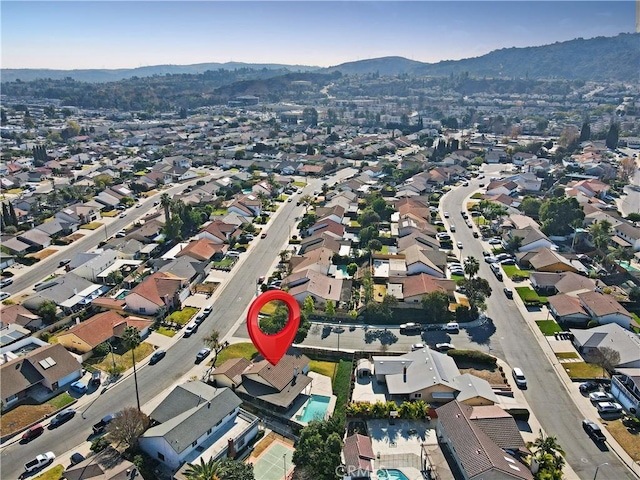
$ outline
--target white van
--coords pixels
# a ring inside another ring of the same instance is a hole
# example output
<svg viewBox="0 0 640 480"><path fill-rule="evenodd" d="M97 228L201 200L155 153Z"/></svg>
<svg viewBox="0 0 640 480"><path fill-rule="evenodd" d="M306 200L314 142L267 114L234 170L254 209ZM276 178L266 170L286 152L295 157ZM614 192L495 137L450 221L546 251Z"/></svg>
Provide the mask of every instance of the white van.
<svg viewBox="0 0 640 480"><path fill-rule="evenodd" d="M455 322L449 322L451 323L447 323L444 328L445 330L446 331L455 332L459 331L459 324Z"/></svg>
<svg viewBox="0 0 640 480"><path fill-rule="evenodd" d="M527 382L523 372L520 368L516 367L517 368L513 368L512 374L516 384L519 388L526 388L527 386Z"/></svg>

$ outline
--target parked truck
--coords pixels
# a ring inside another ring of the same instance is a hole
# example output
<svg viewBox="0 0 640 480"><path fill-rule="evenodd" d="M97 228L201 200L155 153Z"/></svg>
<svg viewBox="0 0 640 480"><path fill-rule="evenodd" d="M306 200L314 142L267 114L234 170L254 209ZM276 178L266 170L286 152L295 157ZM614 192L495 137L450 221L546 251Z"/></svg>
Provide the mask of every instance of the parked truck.
<svg viewBox="0 0 640 480"><path fill-rule="evenodd" d="M30 461L25 464L25 472L30 473L35 471L53 462L55 458L55 454L52 452L47 452L36 456L36 458Z"/></svg>
<svg viewBox="0 0 640 480"><path fill-rule="evenodd" d="M98 434L104 432L109 423L120 414L116 413L112 413L102 418L100 421L93 425L93 430L94 434Z"/></svg>

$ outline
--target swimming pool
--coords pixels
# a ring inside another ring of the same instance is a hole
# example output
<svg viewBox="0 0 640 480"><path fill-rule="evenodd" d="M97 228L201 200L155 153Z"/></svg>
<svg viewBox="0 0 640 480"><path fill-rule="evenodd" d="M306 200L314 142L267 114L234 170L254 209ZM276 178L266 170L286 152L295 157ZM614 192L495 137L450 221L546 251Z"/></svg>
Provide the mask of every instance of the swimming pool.
<svg viewBox="0 0 640 480"><path fill-rule="evenodd" d="M377 471L377 473L379 480L409 480L407 476L401 471L397 469L382 469Z"/></svg>
<svg viewBox="0 0 640 480"><path fill-rule="evenodd" d="M304 408L302 414L299 419L303 422L309 422L313 420L324 420L328 406L329 405L330 397L323 396L317 395L311 395L311 396Z"/></svg>
<svg viewBox="0 0 640 480"><path fill-rule="evenodd" d="M128 290L124 289L126 290L121 290L115 298L119 300L120 300L124 299L127 294L128 294L129 290Z"/></svg>
<svg viewBox="0 0 640 480"><path fill-rule="evenodd" d="M639 270L626 261L619 261L620 265L628 271L637 272L639 272L640 270Z"/></svg>

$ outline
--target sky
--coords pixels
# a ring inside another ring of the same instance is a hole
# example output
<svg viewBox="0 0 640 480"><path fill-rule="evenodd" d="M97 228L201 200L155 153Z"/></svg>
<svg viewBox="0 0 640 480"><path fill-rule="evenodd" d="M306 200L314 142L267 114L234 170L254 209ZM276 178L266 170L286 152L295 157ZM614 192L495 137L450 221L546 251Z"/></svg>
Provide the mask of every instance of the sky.
<svg viewBox="0 0 640 480"><path fill-rule="evenodd" d="M184 1L55 1L3 0L0 4L0 64L1 68L104 69L127 68L165 64L181 65L214 62L279 63L291 65L330 66L346 62L386 56L400 56L429 63L479 56L500 48L542 45L581 37L610 36L635 31L635 1L408 1Z"/></svg>

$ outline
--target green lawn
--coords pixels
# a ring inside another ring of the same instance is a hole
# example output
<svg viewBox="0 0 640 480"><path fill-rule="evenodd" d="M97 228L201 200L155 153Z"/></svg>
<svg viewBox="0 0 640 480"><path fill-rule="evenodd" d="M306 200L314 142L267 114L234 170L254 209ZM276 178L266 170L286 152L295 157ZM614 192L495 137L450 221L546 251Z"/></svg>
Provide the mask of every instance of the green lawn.
<svg viewBox="0 0 640 480"><path fill-rule="evenodd" d="M55 465L55 466L38 476L32 480L58 480L63 478L63 474L65 469L63 465Z"/></svg>
<svg viewBox="0 0 640 480"><path fill-rule="evenodd" d="M78 228L90 230L95 230L103 225L102 223L98 222L92 222L90 223L79 226L81 227Z"/></svg>
<svg viewBox="0 0 640 480"><path fill-rule="evenodd" d="M125 352L111 354L110 353L104 357L93 357L87 360L86 364L102 371L109 372L113 367L114 359L115 361L116 367L119 371L124 372L133 366L131 351L123 351ZM154 347L150 343L142 342L134 351L136 363L138 363L148 356L154 351Z"/></svg>
<svg viewBox="0 0 640 480"><path fill-rule="evenodd" d="M466 278L462 275L452 275L451 278L453 280L457 283L465 279Z"/></svg>
<svg viewBox="0 0 640 480"><path fill-rule="evenodd" d="M166 318L166 323L174 323L182 326L186 324L198 311L198 309L193 307L186 307L181 310L174 312Z"/></svg>
<svg viewBox="0 0 640 480"><path fill-rule="evenodd" d="M513 278L514 275L517 275L521 277L528 278L529 278L530 271L528 270L523 270L519 269L517 265L501 265L505 273L509 278Z"/></svg>
<svg viewBox="0 0 640 480"><path fill-rule="evenodd" d="M535 322L545 336L550 336L557 332L564 331L554 320L539 320Z"/></svg>
<svg viewBox="0 0 640 480"><path fill-rule="evenodd" d="M70 396L67 392L64 392L49 400L47 403L52 406L56 409L60 409L73 402L74 398Z"/></svg>
<svg viewBox="0 0 640 480"><path fill-rule="evenodd" d="M558 359L563 359L580 358L579 355L575 352L556 352L555 354Z"/></svg>
<svg viewBox="0 0 640 480"><path fill-rule="evenodd" d="M225 215L229 212L228 211L227 209L215 209L212 213L211 215L220 216Z"/></svg>
<svg viewBox="0 0 640 480"><path fill-rule="evenodd" d="M602 376L602 367L592 364L588 364L584 362L577 362L573 363L562 363L562 367L566 370L570 378L575 378L579 379L586 378L598 378Z"/></svg>
<svg viewBox="0 0 640 480"><path fill-rule="evenodd" d="M164 335L168 337L173 337L177 333L176 330L164 327L160 327L155 331L158 333Z"/></svg>
<svg viewBox="0 0 640 480"><path fill-rule="evenodd" d="M547 297L543 296L539 296L533 289L527 286L522 287L516 287L516 291L525 304L530 303L540 303L547 304Z"/></svg>
<svg viewBox="0 0 640 480"><path fill-rule="evenodd" d="M249 360L251 360L258 355L257 349L255 347L252 343L246 342L248 343L239 343L233 344L221 351L217 358L216 363L218 366L222 364L227 360L234 358L238 358L243 357Z"/></svg>
<svg viewBox="0 0 640 480"><path fill-rule="evenodd" d="M350 391L350 384L352 372L352 362L350 361L340 360L335 376L332 383L333 393L337 396L334 416L337 416L340 420L344 421L346 415L345 408L349 401Z"/></svg>
<svg viewBox="0 0 640 480"><path fill-rule="evenodd" d="M307 184L304 182L300 181L297 181L293 182L293 185L297 187L305 187Z"/></svg>
<svg viewBox="0 0 640 480"><path fill-rule="evenodd" d="M213 264L216 267L229 267L233 265L234 263L234 259L230 257L224 257L222 260L218 261L214 261Z"/></svg>
<svg viewBox="0 0 640 480"><path fill-rule="evenodd" d="M310 371L312 371L328 377L333 380L338 364L334 362L321 361L315 360L310 360Z"/></svg>

